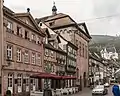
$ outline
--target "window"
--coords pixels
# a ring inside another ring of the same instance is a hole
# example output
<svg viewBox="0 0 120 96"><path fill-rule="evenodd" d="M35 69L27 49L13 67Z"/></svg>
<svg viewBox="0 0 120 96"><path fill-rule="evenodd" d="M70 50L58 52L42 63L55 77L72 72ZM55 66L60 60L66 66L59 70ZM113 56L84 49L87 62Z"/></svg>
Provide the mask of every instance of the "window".
<svg viewBox="0 0 120 96"><path fill-rule="evenodd" d="M8 59L12 60L12 46L8 45L7 46L7 59L10 58Z"/></svg>
<svg viewBox="0 0 120 96"><path fill-rule="evenodd" d="M20 29L21 28L17 26L17 35L19 35Z"/></svg>
<svg viewBox="0 0 120 96"><path fill-rule="evenodd" d="M32 39L32 42L36 43L35 36L35 34L32 34L31 41Z"/></svg>
<svg viewBox="0 0 120 96"><path fill-rule="evenodd" d="M32 34L32 35L31 39L34 40L35 40L35 34Z"/></svg>
<svg viewBox="0 0 120 96"><path fill-rule="evenodd" d="M17 49L17 61L21 61L21 49Z"/></svg>
<svg viewBox="0 0 120 96"><path fill-rule="evenodd" d="M32 64L35 64L35 53L32 53Z"/></svg>
<svg viewBox="0 0 120 96"><path fill-rule="evenodd" d="M71 52L71 48L72 47L68 46L68 52Z"/></svg>
<svg viewBox="0 0 120 96"><path fill-rule="evenodd" d="M18 86L22 86L22 75L20 74L17 75L18 83L17 81L18 85Z"/></svg>
<svg viewBox="0 0 120 96"><path fill-rule="evenodd" d="M50 21L49 26L53 26L54 22L55 21L51 22Z"/></svg>
<svg viewBox="0 0 120 96"><path fill-rule="evenodd" d="M26 76L26 86L29 86L29 76Z"/></svg>
<svg viewBox="0 0 120 96"><path fill-rule="evenodd" d="M29 58L28 51L25 51L24 58L24 62L27 63L29 62Z"/></svg>
<svg viewBox="0 0 120 96"><path fill-rule="evenodd" d="M7 28L11 30L13 30L13 24L12 23L8 21L8 23Z"/></svg>
<svg viewBox="0 0 120 96"><path fill-rule="evenodd" d="M38 60L37 58L38 62L37 61L38 65L41 65L41 57L39 53L38 55Z"/></svg>
<svg viewBox="0 0 120 96"><path fill-rule="evenodd" d="M30 40L28 35L28 31L25 31L25 39L26 39Z"/></svg>
<svg viewBox="0 0 120 96"><path fill-rule="evenodd" d="M54 52L52 50L51 52L51 56L53 57L54 56Z"/></svg>
<svg viewBox="0 0 120 96"><path fill-rule="evenodd" d="M40 44L40 37L38 35L37 40L37 44Z"/></svg>
<svg viewBox="0 0 120 96"><path fill-rule="evenodd" d="M66 50L66 45L64 43L63 48L63 50Z"/></svg>
<svg viewBox="0 0 120 96"><path fill-rule="evenodd" d="M85 46L85 57L87 60L87 54L88 56L87 50L87 46Z"/></svg>
<svg viewBox="0 0 120 96"><path fill-rule="evenodd" d="M76 46L78 46L78 40L76 40Z"/></svg>
<svg viewBox="0 0 120 96"><path fill-rule="evenodd" d="M54 71L54 65L53 64L51 65L52 71L53 73Z"/></svg>
<svg viewBox="0 0 120 96"><path fill-rule="evenodd" d="M40 21L39 25L42 26L42 23Z"/></svg>
<svg viewBox="0 0 120 96"><path fill-rule="evenodd" d="M48 56L48 49L45 49L45 56Z"/></svg>
<svg viewBox="0 0 120 96"><path fill-rule="evenodd" d="M83 58L84 56L84 50L85 52L84 48L84 44L82 44L83 52Z"/></svg>
<svg viewBox="0 0 120 96"><path fill-rule="evenodd" d="M81 42L79 42L79 53L81 57Z"/></svg>
<svg viewBox="0 0 120 96"><path fill-rule="evenodd" d="M13 74L8 74L8 87L13 87Z"/></svg>
<svg viewBox="0 0 120 96"><path fill-rule="evenodd" d="M21 37L22 37L22 31L21 27L17 26L17 35Z"/></svg>

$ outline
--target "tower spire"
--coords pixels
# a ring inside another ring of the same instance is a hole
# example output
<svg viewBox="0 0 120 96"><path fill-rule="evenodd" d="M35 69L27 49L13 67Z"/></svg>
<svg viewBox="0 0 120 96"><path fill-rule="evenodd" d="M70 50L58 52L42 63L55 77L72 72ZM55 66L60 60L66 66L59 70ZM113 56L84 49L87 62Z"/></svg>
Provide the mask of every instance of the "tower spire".
<svg viewBox="0 0 120 96"><path fill-rule="evenodd" d="M53 2L52 13L52 15L56 15L57 13L57 9L55 5L55 2Z"/></svg>

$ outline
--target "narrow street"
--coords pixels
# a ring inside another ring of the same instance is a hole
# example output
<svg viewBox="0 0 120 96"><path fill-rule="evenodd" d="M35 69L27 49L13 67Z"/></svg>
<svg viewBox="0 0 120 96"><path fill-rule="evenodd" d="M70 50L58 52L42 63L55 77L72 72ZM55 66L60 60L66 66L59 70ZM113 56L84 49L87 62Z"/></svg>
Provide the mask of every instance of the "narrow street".
<svg viewBox="0 0 120 96"><path fill-rule="evenodd" d="M83 91L76 94L70 95L68 96L92 96L92 90L88 88L84 89ZM112 89L111 91L112 87L109 87L108 90L108 94L103 96L113 96L112 93ZM97 94L97 96L98 96L98 95Z"/></svg>

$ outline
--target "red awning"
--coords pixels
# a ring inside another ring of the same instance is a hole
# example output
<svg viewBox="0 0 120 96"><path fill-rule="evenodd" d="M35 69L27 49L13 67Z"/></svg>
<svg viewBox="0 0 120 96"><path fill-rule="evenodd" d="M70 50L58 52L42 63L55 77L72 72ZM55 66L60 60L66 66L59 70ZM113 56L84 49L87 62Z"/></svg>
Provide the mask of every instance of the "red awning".
<svg viewBox="0 0 120 96"><path fill-rule="evenodd" d="M62 76L63 79L76 79L76 77L74 76Z"/></svg>
<svg viewBox="0 0 120 96"><path fill-rule="evenodd" d="M54 74L47 73L41 72L42 73L32 75L31 77L36 78L46 78L53 79L51 78L56 79L62 79L62 77L60 76L58 76Z"/></svg>

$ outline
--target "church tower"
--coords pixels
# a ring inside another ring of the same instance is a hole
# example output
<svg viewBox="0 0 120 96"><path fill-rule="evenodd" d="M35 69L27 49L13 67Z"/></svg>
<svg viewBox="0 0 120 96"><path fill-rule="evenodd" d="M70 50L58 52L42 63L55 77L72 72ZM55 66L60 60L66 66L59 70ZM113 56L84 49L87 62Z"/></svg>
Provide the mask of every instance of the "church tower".
<svg viewBox="0 0 120 96"><path fill-rule="evenodd" d="M55 5L55 2L53 2L52 13L52 15L56 15L57 13L57 9Z"/></svg>

